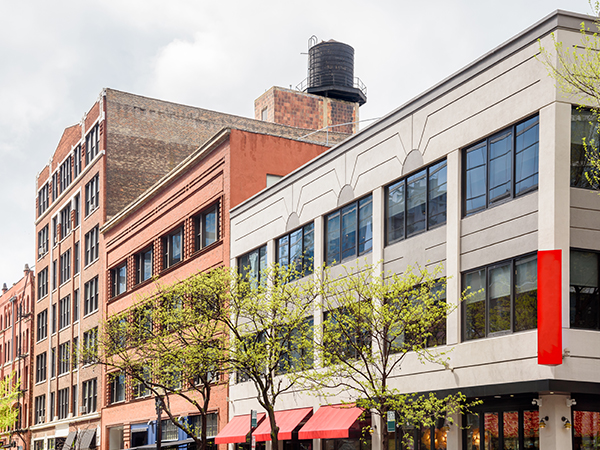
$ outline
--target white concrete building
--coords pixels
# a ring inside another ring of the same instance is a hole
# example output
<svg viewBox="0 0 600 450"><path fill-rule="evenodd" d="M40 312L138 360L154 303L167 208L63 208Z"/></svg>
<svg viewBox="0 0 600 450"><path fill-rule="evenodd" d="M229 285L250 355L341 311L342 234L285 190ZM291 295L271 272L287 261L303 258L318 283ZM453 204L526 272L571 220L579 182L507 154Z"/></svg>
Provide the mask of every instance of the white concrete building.
<svg viewBox="0 0 600 450"><path fill-rule="evenodd" d="M590 17L559 10L376 122L231 211L231 265L261 257L269 263L278 261L278 249L287 236L312 233L315 266L335 260L351 264L358 258L382 263L379 270L401 272L409 265L442 265L448 278L447 302L458 304L462 290L469 286L483 289L446 318L446 345L454 347L449 368L406 361L394 382L407 392L461 392L484 401L476 416L460 418L465 430L452 426L443 438L433 440L427 429L416 435L415 449L572 449L597 448L600 437L600 196L586 187L580 157L582 136L590 131L587 116L573 108L572 102L558 91L540 59L540 46L553 50L551 32L566 46L578 45L581 21L593 27ZM248 382L230 385L230 418L249 414L251 409L261 411ZM323 408L314 397L296 391L282 396L277 411L308 407L318 414ZM351 440L316 439L302 443L316 450L359 446ZM560 265L548 268L548 259L537 252L560 250ZM313 317L316 327L323 321L321 310ZM537 300L537 307L525 304L527 296ZM376 431L371 445L379 449ZM561 320L554 326L547 314ZM340 225L340 216L353 218Z"/></svg>

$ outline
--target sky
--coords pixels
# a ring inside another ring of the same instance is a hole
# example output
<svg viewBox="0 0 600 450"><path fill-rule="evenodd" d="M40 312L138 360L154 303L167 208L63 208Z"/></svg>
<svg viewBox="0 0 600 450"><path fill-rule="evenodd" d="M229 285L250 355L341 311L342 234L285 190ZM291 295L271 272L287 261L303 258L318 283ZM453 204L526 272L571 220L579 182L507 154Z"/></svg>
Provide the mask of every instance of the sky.
<svg viewBox="0 0 600 450"><path fill-rule="evenodd" d="M367 102L360 110L360 119L380 118L556 10L591 13L587 0L506 0L499 2L476 0L430 0L426 2L399 0L306 0L295 2L268 0L243 1L171 0L54 0L0 1L0 282L10 286L22 277L25 263L35 266L35 182L37 173L47 164L65 128L78 123L106 87L169 101L253 118L253 101L272 86L294 87L306 78L308 41L313 34L320 40L336 39L355 48L355 73L367 87Z"/></svg>

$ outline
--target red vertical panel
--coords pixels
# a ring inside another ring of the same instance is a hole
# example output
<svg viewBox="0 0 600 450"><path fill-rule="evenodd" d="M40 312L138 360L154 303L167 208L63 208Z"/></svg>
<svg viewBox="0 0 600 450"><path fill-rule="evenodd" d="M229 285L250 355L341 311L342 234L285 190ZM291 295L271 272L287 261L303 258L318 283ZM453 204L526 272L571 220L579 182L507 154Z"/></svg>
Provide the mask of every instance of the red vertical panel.
<svg viewBox="0 0 600 450"><path fill-rule="evenodd" d="M562 276L561 272L562 250L549 250L547 251L538 251L538 298L537 302L538 324L538 364L551 365L557 365L562 364Z"/></svg>

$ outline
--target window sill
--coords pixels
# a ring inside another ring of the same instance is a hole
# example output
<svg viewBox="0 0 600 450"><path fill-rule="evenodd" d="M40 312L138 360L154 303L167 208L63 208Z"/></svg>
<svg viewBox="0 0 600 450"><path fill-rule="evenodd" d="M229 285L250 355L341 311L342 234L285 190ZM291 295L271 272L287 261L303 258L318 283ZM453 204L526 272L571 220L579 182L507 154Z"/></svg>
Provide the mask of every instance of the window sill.
<svg viewBox="0 0 600 450"><path fill-rule="evenodd" d="M91 311L84 315L83 318L84 319L88 318L88 317L97 312L98 312L98 309Z"/></svg>
<svg viewBox="0 0 600 450"><path fill-rule="evenodd" d="M100 259L98 258L97 258L84 265L84 269L86 269L86 270Z"/></svg>

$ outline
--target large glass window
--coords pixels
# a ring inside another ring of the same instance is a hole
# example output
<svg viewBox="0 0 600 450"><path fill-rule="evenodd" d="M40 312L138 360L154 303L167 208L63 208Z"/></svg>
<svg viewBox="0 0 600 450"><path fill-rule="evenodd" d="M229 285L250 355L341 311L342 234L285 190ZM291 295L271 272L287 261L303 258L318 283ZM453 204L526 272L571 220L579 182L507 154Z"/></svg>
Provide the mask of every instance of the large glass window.
<svg viewBox="0 0 600 450"><path fill-rule="evenodd" d="M238 271L242 276L253 283L253 284L265 282L264 277L264 273L267 268L267 258L266 245L239 257L238 262Z"/></svg>
<svg viewBox="0 0 600 450"><path fill-rule="evenodd" d="M439 225L446 223L447 165L445 160L428 167L387 187L386 192L386 226L387 244L393 243Z"/></svg>
<svg viewBox="0 0 600 450"><path fill-rule="evenodd" d="M532 255L499 263L464 273L463 278L463 286L469 296L463 303L463 339L468 340L481 338L498 333L522 331L537 328L537 255Z"/></svg>
<svg viewBox="0 0 600 450"><path fill-rule="evenodd" d="M277 263L283 268L289 270L290 279L295 279L312 273L314 260L314 224L310 223L282 237L277 240Z"/></svg>
<svg viewBox="0 0 600 450"><path fill-rule="evenodd" d="M577 410L573 412L573 450L579 450L596 449L600 448L600 412L596 411L581 411Z"/></svg>
<svg viewBox="0 0 600 450"><path fill-rule="evenodd" d="M586 147L589 152L598 151L599 137L599 128L598 117L590 111L581 109L573 106L571 118L571 186L574 187L590 189L597 189L599 186L590 183L589 177L593 183L593 170L586 155Z"/></svg>
<svg viewBox="0 0 600 450"><path fill-rule="evenodd" d="M372 196L370 195L360 200L352 203L326 216L325 221L325 236L326 240L325 247L325 260L328 265L338 264L352 258L368 253L372 250Z"/></svg>
<svg viewBox="0 0 600 450"><path fill-rule="evenodd" d="M519 196L537 188L538 184L539 130L539 118L536 116L525 121L510 127L465 150L463 154L464 179L463 194L464 215L468 215L487 208L502 201Z"/></svg>
<svg viewBox="0 0 600 450"><path fill-rule="evenodd" d="M594 252L574 250L571 250L570 255L570 324L571 328L598 330L600 329L600 302L599 279L599 254Z"/></svg>

